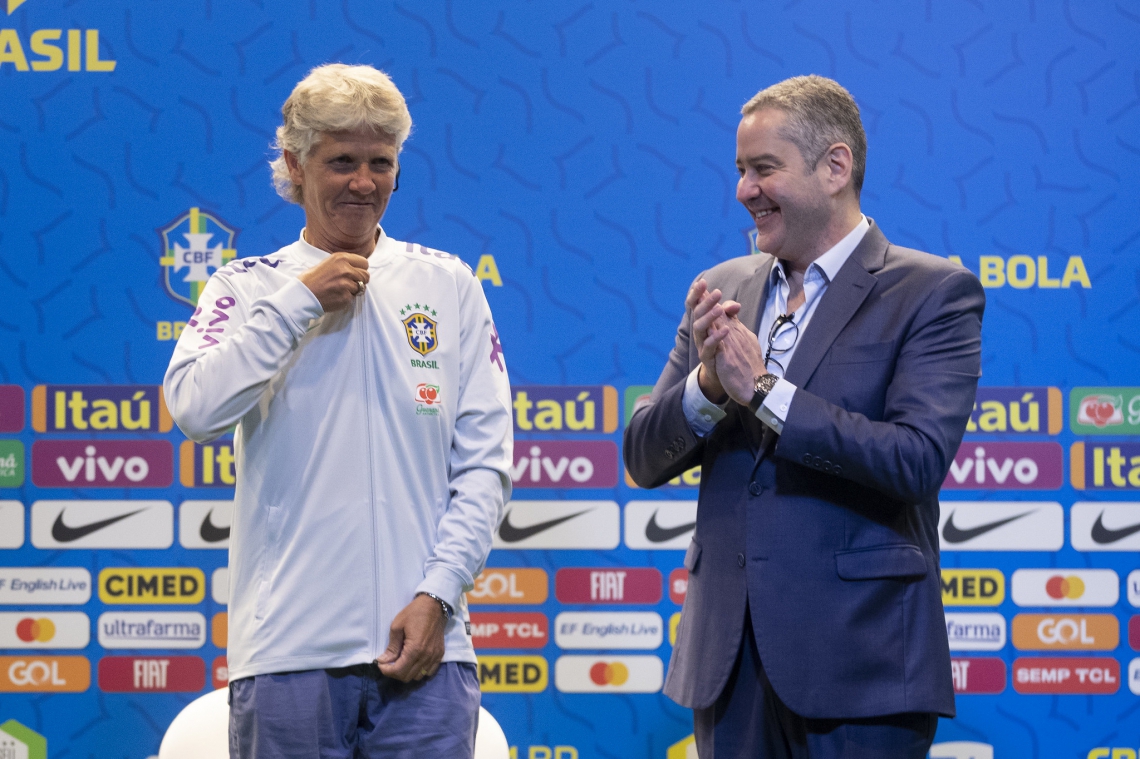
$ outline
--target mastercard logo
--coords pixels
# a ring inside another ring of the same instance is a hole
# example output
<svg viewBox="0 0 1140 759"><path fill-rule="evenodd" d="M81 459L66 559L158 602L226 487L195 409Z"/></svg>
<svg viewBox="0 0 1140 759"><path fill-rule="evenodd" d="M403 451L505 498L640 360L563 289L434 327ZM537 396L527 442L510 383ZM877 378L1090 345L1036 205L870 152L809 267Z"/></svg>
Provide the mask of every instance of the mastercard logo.
<svg viewBox="0 0 1140 759"><path fill-rule="evenodd" d="M620 686L625 684L629 678L629 670L625 664L618 662L609 663L601 661L594 664L589 671L590 679L597 685L602 686L609 685Z"/></svg>
<svg viewBox="0 0 1140 759"><path fill-rule="evenodd" d="M1054 599L1078 599L1085 593L1085 582L1080 578L1072 575L1065 577L1056 575L1049 578L1046 583L1045 588L1048 595Z"/></svg>
<svg viewBox="0 0 1140 759"><path fill-rule="evenodd" d="M54 638L56 631L55 625L50 619L44 618L37 619L25 618L17 623L16 628L17 637L22 641L27 643L36 642L47 642Z"/></svg>

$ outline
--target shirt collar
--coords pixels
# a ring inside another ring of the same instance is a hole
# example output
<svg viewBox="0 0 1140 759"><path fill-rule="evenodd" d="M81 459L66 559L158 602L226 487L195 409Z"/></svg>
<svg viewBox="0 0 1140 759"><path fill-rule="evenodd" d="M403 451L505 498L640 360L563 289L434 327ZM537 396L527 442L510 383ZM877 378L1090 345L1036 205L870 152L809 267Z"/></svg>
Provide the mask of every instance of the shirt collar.
<svg viewBox="0 0 1140 759"><path fill-rule="evenodd" d="M848 234L835 245L812 263L808 270L809 277L814 269L821 273L826 282L831 282L866 234L869 229L869 223L865 215L861 215L860 221ZM772 277L774 281L778 278L784 278L784 273L780 265L773 266Z"/></svg>
<svg viewBox="0 0 1140 759"><path fill-rule="evenodd" d="M299 234L297 244L304 256L317 262L321 261L329 255L329 253L310 244L305 237L305 228L303 227ZM379 232L373 252L369 257L370 267L378 258L377 253L381 251L387 243L388 239L382 227L378 225Z"/></svg>

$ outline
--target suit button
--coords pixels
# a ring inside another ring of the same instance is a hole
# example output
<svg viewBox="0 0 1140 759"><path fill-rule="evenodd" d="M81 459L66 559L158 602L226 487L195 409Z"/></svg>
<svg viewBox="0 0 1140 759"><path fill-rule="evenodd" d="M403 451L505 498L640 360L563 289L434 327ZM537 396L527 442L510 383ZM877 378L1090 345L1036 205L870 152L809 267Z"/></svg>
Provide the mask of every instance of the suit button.
<svg viewBox="0 0 1140 759"><path fill-rule="evenodd" d="M832 469L832 474L838 476L840 475L842 471L841 466L837 465L834 465Z"/></svg>
<svg viewBox="0 0 1140 759"><path fill-rule="evenodd" d="M810 465L812 461L812 457L810 453L805 453L802 458L803 464Z"/></svg>
<svg viewBox="0 0 1140 759"><path fill-rule="evenodd" d="M749 484L749 493L753 496L758 496L762 491L762 487L756 482L754 481Z"/></svg>
<svg viewBox="0 0 1140 759"><path fill-rule="evenodd" d="M745 557L743 553L738 553L737 560L738 566L743 567L745 566Z"/></svg>

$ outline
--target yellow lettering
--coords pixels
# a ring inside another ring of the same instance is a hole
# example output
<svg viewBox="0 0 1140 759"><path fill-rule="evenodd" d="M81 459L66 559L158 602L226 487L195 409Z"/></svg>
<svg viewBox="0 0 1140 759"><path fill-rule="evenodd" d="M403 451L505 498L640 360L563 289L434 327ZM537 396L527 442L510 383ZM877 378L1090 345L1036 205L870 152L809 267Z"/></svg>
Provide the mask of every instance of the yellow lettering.
<svg viewBox="0 0 1140 759"><path fill-rule="evenodd" d="M686 471L682 474L681 479L684 484L688 486L699 486L701 478L701 469L699 465Z"/></svg>
<svg viewBox="0 0 1140 759"><path fill-rule="evenodd" d="M208 485L212 485L214 481L214 450L213 446L207 445L202 447L202 471L201 475L203 484Z"/></svg>
<svg viewBox="0 0 1140 759"><path fill-rule="evenodd" d="M81 39L80 30L76 29L68 29L68 63L67 67L68 71L81 71Z"/></svg>
<svg viewBox="0 0 1140 759"><path fill-rule="evenodd" d="M1131 468L1129 469L1128 476L1129 485L1133 487L1140 487L1140 456L1134 456L1129 459L1129 461Z"/></svg>
<svg viewBox="0 0 1140 759"><path fill-rule="evenodd" d="M1079 282L1084 289L1091 289L1091 282L1084 264L1083 259L1079 256L1071 256L1067 264L1061 280L1061 288L1069 288L1074 281Z"/></svg>
<svg viewBox="0 0 1140 759"><path fill-rule="evenodd" d="M222 482L227 485L234 485L236 481L234 470L234 459L231 446L220 446L216 459L219 466L219 477Z"/></svg>
<svg viewBox="0 0 1140 759"><path fill-rule="evenodd" d="M502 287L502 280L494 258L491 254L481 256L475 270L476 277L481 281L485 281L490 280L493 286Z"/></svg>
<svg viewBox="0 0 1140 759"><path fill-rule="evenodd" d="M1005 277L1003 269L1003 259L998 256L980 256L979 261L979 278L983 287L990 288L996 288L1004 286L1005 282Z"/></svg>
<svg viewBox="0 0 1140 759"><path fill-rule="evenodd" d="M1087 759L1109 759L1110 755L1110 749L1106 748L1095 748L1090 750L1087 756Z"/></svg>
<svg viewBox="0 0 1140 759"><path fill-rule="evenodd" d="M33 33L30 44L34 54L45 57L47 60L32 61L31 68L36 71L55 71L60 69L63 63L63 51L58 45L48 44L48 40L59 40L63 34L61 29L42 29Z"/></svg>
<svg viewBox="0 0 1140 759"><path fill-rule="evenodd" d="M156 339L159 341L168 341L172 339L172 324L168 321L157 321Z"/></svg>
<svg viewBox="0 0 1140 759"><path fill-rule="evenodd" d="M513 405L516 412L516 424L520 430L528 431L533 429L533 425L529 418L529 412L533 407L533 403L529 401L527 392L519 390L516 395Z"/></svg>
<svg viewBox="0 0 1140 759"><path fill-rule="evenodd" d="M29 67L19 38L15 29L1 29L0 34L0 67L6 63L12 63L17 71L28 71Z"/></svg>
<svg viewBox="0 0 1140 759"><path fill-rule="evenodd" d="M98 399L91 402L92 410L88 420L91 428L98 430L113 430L118 428L118 412L114 402L106 399Z"/></svg>
<svg viewBox="0 0 1140 759"><path fill-rule="evenodd" d="M552 755L551 748L544 746L530 746L528 754L528 759L551 759Z"/></svg>
<svg viewBox="0 0 1140 759"><path fill-rule="evenodd" d="M54 427L57 429L64 429L66 426L66 393L63 391L55 391L55 412Z"/></svg>
<svg viewBox="0 0 1140 759"><path fill-rule="evenodd" d="M1036 266L1034 261L1031 257L1023 255L1014 255L1007 261L1007 278L1010 285L1016 289L1029 289L1034 285L1036 278ZM1020 268L1025 270L1024 276L1018 273Z"/></svg>
<svg viewBox="0 0 1140 759"><path fill-rule="evenodd" d="M1126 464L1126 460L1117 446L1110 449L1109 455L1106 460L1110 470L1109 474L1113 486L1118 487L1126 487L1126 478L1122 471L1122 467Z"/></svg>
<svg viewBox="0 0 1140 759"><path fill-rule="evenodd" d="M577 397L577 402L583 404L584 414L583 419L579 421L576 415L576 402L572 400L565 401L565 418L566 426L572 430L593 430L595 426L595 402L588 399L589 391L581 391Z"/></svg>
<svg viewBox="0 0 1140 759"><path fill-rule="evenodd" d="M177 340L186 326L186 322L182 321L175 321L173 324L173 339Z"/></svg>
<svg viewBox="0 0 1140 759"><path fill-rule="evenodd" d="M562 411L561 405L556 401L547 399L539 401L537 404L538 411L535 416L534 425L540 430L561 430L563 426Z"/></svg>
<svg viewBox="0 0 1140 759"><path fill-rule="evenodd" d="M986 401L982 403L982 414L980 415L978 424L983 432L999 432L1006 431L1007 427L1006 410L1004 404L998 401Z"/></svg>
<svg viewBox="0 0 1140 759"><path fill-rule="evenodd" d="M1039 431L1039 403L1033 400L1033 392L1026 392L1022 397L1020 403L1016 401L1012 402L1010 408L1010 423L1014 431L1020 432ZM1020 412L1022 403L1026 403L1028 410L1028 420L1024 422L1021 421Z"/></svg>
<svg viewBox="0 0 1140 759"><path fill-rule="evenodd" d="M1104 462L1104 451L1102 447L1098 446L1093 448L1093 482L1095 487L1103 487L1105 483Z"/></svg>
<svg viewBox="0 0 1140 759"><path fill-rule="evenodd" d="M83 397L82 391L73 391L68 405L72 412L72 427L78 430L86 430L88 426L83 414L88 405L87 401Z"/></svg>
<svg viewBox="0 0 1140 759"><path fill-rule="evenodd" d="M144 400L145 392L141 390L135 392L130 400L125 400L121 401L121 405L122 409L121 414L122 424L125 429L135 430L138 429L149 429L151 425L150 423L151 405L150 401ZM132 418L131 411L131 406L132 402L139 402L139 416L137 420Z"/></svg>
<svg viewBox="0 0 1140 759"><path fill-rule="evenodd" d="M117 62L113 60L101 60L99 57L99 30L95 29L88 29L86 32L86 70L90 72L109 72L114 71Z"/></svg>
<svg viewBox="0 0 1140 759"><path fill-rule="evenodd" d="M1048 275L1048 258L1045 256L1038 256L1037 262L1038 274L1038 287L1044 289L1053 289L1061 287L1059 278L1050 278Z"/></svg>

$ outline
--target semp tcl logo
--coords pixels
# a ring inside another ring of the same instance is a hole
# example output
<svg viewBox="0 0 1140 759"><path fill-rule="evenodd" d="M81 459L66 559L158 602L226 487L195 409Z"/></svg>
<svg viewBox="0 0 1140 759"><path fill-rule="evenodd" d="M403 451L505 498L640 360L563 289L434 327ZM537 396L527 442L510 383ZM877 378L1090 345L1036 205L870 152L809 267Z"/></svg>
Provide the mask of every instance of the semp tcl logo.
<svg viewBox="0 0 1140 759"><path fill-rule="evenodd" d="M83 656L40 657L0 656L0 692L83 692L90 686L90 662Z"/></svg>
<svg viewBox="0 0 1140 759"><path fill-rule="evenodd" d="M37 440L32 445L32 481L38 487L85 488L100 487L134 488L138 487L159 488L169 487L173 481L173 446L167 440Z"/></svg>

